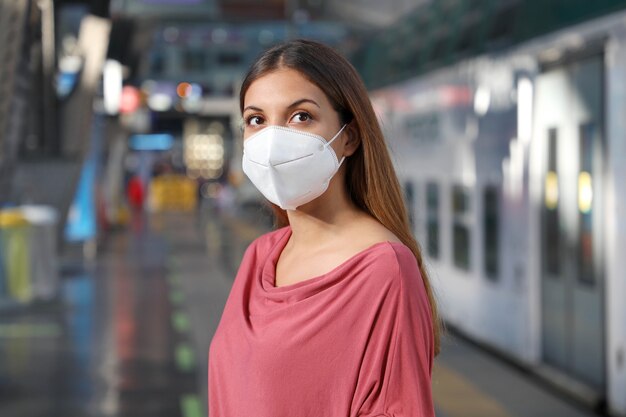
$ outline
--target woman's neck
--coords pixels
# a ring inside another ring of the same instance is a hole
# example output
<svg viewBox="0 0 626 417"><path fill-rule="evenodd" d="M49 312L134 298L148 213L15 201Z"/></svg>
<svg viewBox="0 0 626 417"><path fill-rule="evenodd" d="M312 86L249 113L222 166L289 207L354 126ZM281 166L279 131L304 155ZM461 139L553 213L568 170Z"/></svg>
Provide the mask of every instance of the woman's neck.
<svg viewBox="0 0 626 417"><path fill-rule="evenodd" d="M354 220L364 214L349 200L346 192L339 192L335 189L330 189L324 195L310 203L304 205L295 210L287 211L292 233L289 243L297 247L318 246L324 242L328 242L341 237Z"/></svg>

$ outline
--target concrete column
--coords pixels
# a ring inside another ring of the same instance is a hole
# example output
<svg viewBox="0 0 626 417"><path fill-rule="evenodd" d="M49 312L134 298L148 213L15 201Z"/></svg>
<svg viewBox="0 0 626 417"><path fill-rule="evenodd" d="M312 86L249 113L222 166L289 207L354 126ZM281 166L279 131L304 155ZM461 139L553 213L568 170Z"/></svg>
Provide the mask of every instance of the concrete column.
<svg viewBox="0 0 626 417"><path fill-rule="evenodd" d="M24 0L0 0L0 204L8 201L12 192L12 181L17 159L18 142L21 137L20 127L23 123L27 98L20 95L20 91L17 87L19 76L19 67L24 58L23 51L24 34L26 27L26 19L30 1Z"/></svg>
<svg viewBox="0 0 626 417"><path fill-rule="evenodd" d="M607 382L608 404L612 414L626 416L626 305L624 301L626 293L626 258L623 253L626 246L626 162L626 142L624 138L626 130L626 72L626 27L622 27L620 36L611 39L607 45L606 64L606 97L607 121L606 138L607 148L605 152L606 162L606 199L605 210L606 260L605 283L606 305L607 359L606 370L608 378Z"/></svg>

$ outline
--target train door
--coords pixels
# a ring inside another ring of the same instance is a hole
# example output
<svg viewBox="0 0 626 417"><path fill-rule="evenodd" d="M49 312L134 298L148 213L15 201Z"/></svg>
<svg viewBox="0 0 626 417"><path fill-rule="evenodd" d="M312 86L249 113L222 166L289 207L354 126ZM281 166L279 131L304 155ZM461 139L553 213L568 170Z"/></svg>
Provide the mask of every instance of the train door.
<svg viewBox="0 0 626 417"><path fill-rule="evenodd" d="M544 363L568 374L598 392L603 392L605 381L604 289L602 266L602 211L603 109L603 57L598 55L549 69L538 76L536 86L534 139L543 147L544 162L541 212L540 251L541 262L542 352Z"/></svg>

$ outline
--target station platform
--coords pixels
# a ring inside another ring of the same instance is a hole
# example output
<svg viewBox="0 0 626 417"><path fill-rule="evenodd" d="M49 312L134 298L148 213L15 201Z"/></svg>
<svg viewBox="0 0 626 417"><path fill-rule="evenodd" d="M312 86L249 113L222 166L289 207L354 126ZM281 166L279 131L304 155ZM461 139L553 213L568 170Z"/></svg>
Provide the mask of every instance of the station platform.
<svg viewBox="0 0 626 417"><path fill-rule="evenodd" d="M0 415L16 417L53 416L206 417L207 367L208 348L230 289L237 265L248 243L263 230L231 216L212 212L202 216L194 214L158 214L136 219L128 229L110 234L102 244L95 263L78 267L66 263L62 276L62 295L58 301L0 315ZM445 336L441 355L437 358L433 378L433 389L438 417L586 417L598 415L554 391L535 377L482 350L450 330Z"/></svg>

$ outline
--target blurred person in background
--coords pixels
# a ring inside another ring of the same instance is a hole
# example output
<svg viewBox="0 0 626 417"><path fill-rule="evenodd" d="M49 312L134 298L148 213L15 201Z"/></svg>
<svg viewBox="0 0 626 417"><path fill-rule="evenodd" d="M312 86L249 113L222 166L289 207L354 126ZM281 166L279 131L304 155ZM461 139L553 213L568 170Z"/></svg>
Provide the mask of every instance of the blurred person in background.
<svg viewBox="0 0 626 417"><path fill-rule="evenodd" d="M363 83L350 63L333 49L319 43L297 40L276 46L263 54L252 66L241 87L240 106L244 120L244 142L243 171L272 205L279 228L256 239L245 253L209 351L209 414L213 417L254 415L260 417L293 416L337 417L356 416L434 416L431 383L433 360L439 349L439 322L435 300L422 260L421 251L410 230L408 218L387 146Z"/></svg>
<svg viewBox="0 0 626 417"><path fill-rule="evenodd" d="M145 196L144 186L142 180L138 174L133 174L129 180L127 186L127 200L131 210L131 220L133 231L140 231L143 227L143 211Z"/></svg>
<svg viewBox="0 0 626 417"><path fill-rule="evenodd" d="M217 206L220 211L224 212L228 212L232 210L235 204L235 193L233 189L230 185L226 183L221 185L217 197Z"/></svg>

